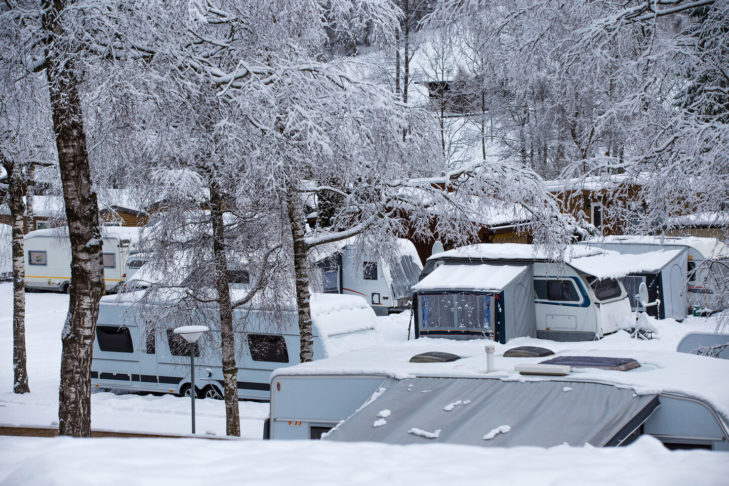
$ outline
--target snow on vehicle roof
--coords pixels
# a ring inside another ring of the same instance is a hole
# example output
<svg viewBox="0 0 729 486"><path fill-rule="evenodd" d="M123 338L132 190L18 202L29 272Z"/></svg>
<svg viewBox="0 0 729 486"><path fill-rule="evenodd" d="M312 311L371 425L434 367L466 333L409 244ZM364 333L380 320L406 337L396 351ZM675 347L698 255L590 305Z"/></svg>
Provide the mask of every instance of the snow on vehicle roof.
<svg viewBox="0 0 729 486"><path fill-rule="evenodd" d="M494 265L483 264L479 265L443 265L437 268L421 281L412 287L412 291L431 290L447 290L451 289L488 290L500 291L528 267L521 265Z"/></svg>
<svg viewBox="0 0 729 486"><path fill-rule="evenodd" d="M129 240L132 245L136 244L140 238L142 228L138 227L110 226L101 226L102 238L112 238ZM68 229L66 225L59 227L49 228L32 231L26 234L26 238L41 237L62 238L66 238L68 234Z"/></svg>
<svg viewBox="0 0 729 486"><path fill-rule="evenodd" d="M428 260L434 259L457 258L492 260L522 260L545 261L555 261L554 257L550 253L548 249L529 244L509 243L498 244L485 243L461 247L434 255L428 258ZM583 246L571 246L566 249L565 256L565 260L569 261L574 258L599 254L604 252L605 250Z"/></svg>
<svg viewBox="0 0 729 486"><path fill-rule="evenodd" d="M725 258L729 257L729 246L715 238L709 237L681 236L651 236L629 235L614 235L595 238L588 241L592 243L610 243L643 244L669 246L684 246L692 248L699 252L705 258Z"/></svg>
<svg viewBox="0 0 729 486"><path fill-rule="evenodd" d="M275 370L271 378L282 375L359 375L391 377L401 379L411 377L454 377L530 381L535 380L584 381L631 387L638 394L659 393L663 392L681 394L705 400L724 416L724 420L729 420L729 387L722 385L729 374L729 360L725 360L637 346L627 333L622 332L595 342L571 343L559 343L530 338L519 338L506 345L482 340L463 341L423 338L402 343L395 343L354 351L343 355ZM620 371L589 368L575 368L565 377L531 376L520 375L514 368L517 364L538 363L545 358L503 358L503 352L518 345L548 346L558 357L571 355L634 358L642 365L630 371ZM461 356L459 360L442 363L409 363L410 357L428 351L448 352ZM495 371L487 374L484 346L487 342L496 348L494 360Z"/></svg>
<svg viewBox="0 0 729 486"><path fill-rule="evenodd" d="M638 254L617 254L613 252L606 252L601 254L572 259L569 263L572 267L601 279L608 278L618 278L630 274L645 272L658 272L667 264L686 250L676 249L655 251Z"/></svg>

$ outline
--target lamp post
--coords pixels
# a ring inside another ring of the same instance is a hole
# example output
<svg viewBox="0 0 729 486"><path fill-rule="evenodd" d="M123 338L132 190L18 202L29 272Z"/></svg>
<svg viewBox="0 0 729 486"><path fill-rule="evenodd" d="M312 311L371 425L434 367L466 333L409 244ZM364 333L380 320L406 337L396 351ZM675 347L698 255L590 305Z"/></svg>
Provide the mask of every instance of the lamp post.
<svg viewBox="0 0 729 486"><path fill-rule="evenodd" d="M192 434L195 434L195 389L194 366L194 345L203 333L210 329L206 326L182 326L174 329L174 333L182 336L190 345L191 379L190 391L191 401Z"/></svg>

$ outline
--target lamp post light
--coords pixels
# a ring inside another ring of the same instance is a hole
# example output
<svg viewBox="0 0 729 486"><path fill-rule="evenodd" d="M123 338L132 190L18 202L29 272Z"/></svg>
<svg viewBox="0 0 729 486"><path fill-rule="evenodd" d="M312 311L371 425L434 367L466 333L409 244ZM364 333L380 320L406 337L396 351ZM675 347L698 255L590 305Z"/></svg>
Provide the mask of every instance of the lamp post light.
<svg viewBox="0 0 729 486"><path fill-rule="evenodd" d="M174 333L182 336L190 345L191 378L190 392L191 400L191 410L192 430L192 434L195 434L195 388L194 365L194 356L195 344L203 333L210 329L206 326L197 325L199 326L182 326L174 329Z"/></svg>

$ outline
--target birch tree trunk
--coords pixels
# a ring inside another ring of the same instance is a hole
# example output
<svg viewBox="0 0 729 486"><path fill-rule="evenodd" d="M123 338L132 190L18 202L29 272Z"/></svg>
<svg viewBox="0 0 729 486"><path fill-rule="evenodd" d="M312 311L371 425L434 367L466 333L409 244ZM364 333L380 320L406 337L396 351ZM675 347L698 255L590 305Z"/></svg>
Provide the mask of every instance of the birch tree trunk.
<svg viewBox="0 0 729 486"><path fill-rule="evenodd" d="M295 284L300 336L300 363L313 361L313 342L312 323L310 307L310 299L308 265L307 259L308 253L308 247L305 241L304 219L297 200L298 194L294 192L287 195L287 210L293 241L294 257Z"/></svg>
<svg viewBox="0 0 729 486"><path fill-rule="evenodd" d="M46 75L48 80L53 123L72 255L69 309L62 333L62 350L59 395L59 434L83 437L90 436L90 370L95 329L103 286L102 242L99 224L99 214L96 194L92 190L92 185L74 55L58 51L65 33L59 19L61 12L69 5L63 0L43 1L44 11L42 21L48 44Z"/></svg>
<svg viewBox="0 0 729 486"><path fill-rule="evenodd" d="M4 164L8 173L9 195L8 205L10 210L12 222L12 257L13 279L13 362L14 376L13 391L20 394L29 392L26 357L25 322L24 259L24 219L25 207L23 199L25 191L20 168L18 163Z"/></svg>
<svg viewBox="0 0 729 486"><path fill-rule="evenodd" d="M211 216L213 232L213 251L215 263L215 274L221 331L222 361L224 380L224 395L226 414L226 436L240 436L240 424L237 389L237 381L238 371L235 356L235 337L233 323L232 308L227 269L227 261L224 231L223 208L224 201L217 183L213 181L210 186Z"/></svg>

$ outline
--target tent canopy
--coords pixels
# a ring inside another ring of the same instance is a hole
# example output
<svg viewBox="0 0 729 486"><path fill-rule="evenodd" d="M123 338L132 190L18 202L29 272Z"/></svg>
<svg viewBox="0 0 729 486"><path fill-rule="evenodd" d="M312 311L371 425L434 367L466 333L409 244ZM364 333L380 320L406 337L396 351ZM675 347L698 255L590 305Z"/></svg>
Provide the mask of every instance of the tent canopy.
<svg viewBox="0 0 729 486"><path fill-rule="evenodd" d="M437 290L461 290L465 289L477 291L501 291L512 281L520 275L527 267L522 265L492 265L482 264L474 265L464 264L462 265L441 265L421 281L412 287L414 291Z"/></svg>
<svg viewBox="0 0 729 486"><path fill-rule="evenodd" d="M658 273L685 250L679 249L675 250L667 250L655 251L638 254L623 254L609 253L572 259L569 264L576 269L600 279L609 278L619 278L630 274L643 273Z"/></svg>

